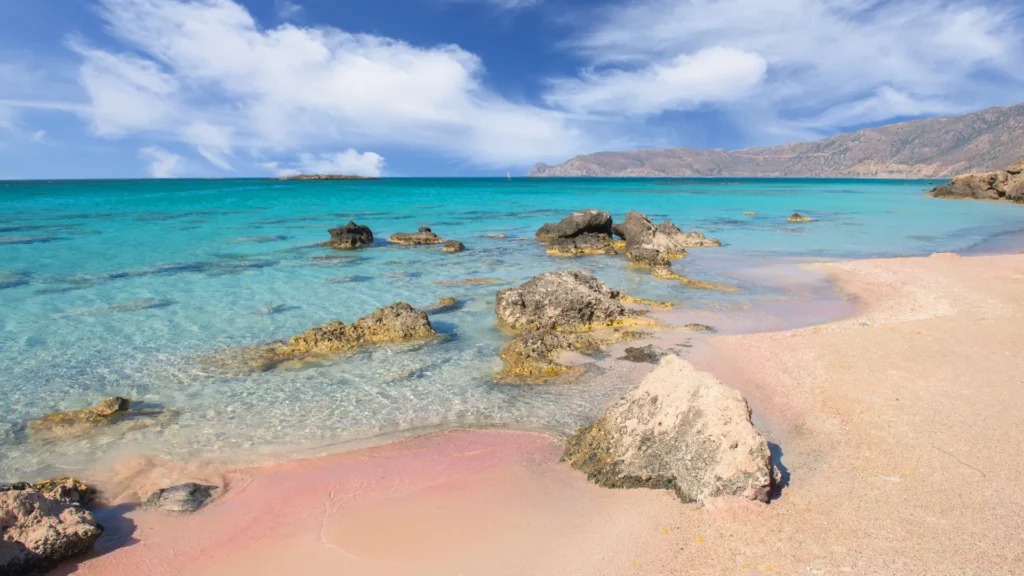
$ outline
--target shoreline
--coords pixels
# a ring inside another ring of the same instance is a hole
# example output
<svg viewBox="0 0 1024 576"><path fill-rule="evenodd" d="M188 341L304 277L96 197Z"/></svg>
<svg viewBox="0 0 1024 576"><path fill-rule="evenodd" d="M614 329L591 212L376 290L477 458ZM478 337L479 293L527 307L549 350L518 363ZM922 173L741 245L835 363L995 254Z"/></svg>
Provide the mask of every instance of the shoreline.
<svg viewBox="0 0 1024 576"><path fill-rule="evenodd" d="M705 573L680 566L710 562L717 568L781 574L802 569L842 571L844 567L915 574L957 569L963 573L1001 574L1013 563L1012 513L1024 512L1021 496L989 488L972 495L961 488L979 482L1012 481L1014 463L1004 460L1002 477L971 463L988 443L973 433L975 444L966 452L962 438L950 437L925 452L904 454L907 466L884 459L871 465L873 451L918 435L894 414L919 408L906 400L928 401L921 415L932 427L945 416L966 424L961 398L931 398L935 385L921 389L897 379L905 405L865 393L866 380L857 386L814 385L873 371L870 361L822 377L817 363L851 361L861 348L876 349L879 338L891 348L892 330L915 350L944 343L931 337L916 338L933 324L960 332L979 322L1012 322L1022 312L989 294L973 295L964 286L1008 296L1024 274L1023 255L963 257L942 253L931 257L838 262L822 265L836 275L837 286L860 297L856 315L822 325L767 333L712 336L685 358L742 391L755 410L755 423L780 452L786 481L780 498L767 506L720 498L702 508L681 504L660 490L601 490L560 462L561 439L527 432L483 430L448 430L337 454L235 471L248 482L190 518L142 510L127 513L136 526L128 537L146 542L166 542L165 525L217 530L209 518L257 513L229 509L266 506L272 498L254 493L254 483L273 476L284 486L323 482L323 474L346 475L362 466L385 466L409 492L400 510L419 510L427 516L408 534L360 538L350 526L313 541L300 529L280 542L268 526L258 541L293 561L311 554L329 565L338 561L338 542L357 543L358 550L394 551L398 541L408 543L443 524L482 547L495 546L498 533L457 528L468 511L482 509L496 523L510 513L508 502L534 501L523 521L552 522L543 539L584 547L594 558L558 558L558 547L539 540L521 525L506 536L519 546L536 546L535 567L554 563L570 573L643 573L676 566L670 573ZM438 563L434 572L372 562L354 563L354 573L444 573L447 566L482 567L486 559L464 556L465 550L445 539L432 550L416 549ZM76 574L113 574L119 561L143 562L154 550L149 545L97 550L97 557L80 562ZM268 560L265 553L245 552L232 546L212 552L217 572L191 565L187 573L250 573ZM349 501L369 527L377 513L394 522L408 521L388 497L363 499L356 490ZM968 516L972 522L955 530L969 530L989 555L972 560L976 573L953 560L966 552L950 522ZM814 537L832 542L833 550L813 551L802 546L801 524L825 530ZM921 525L922 505L945 511L966 497L974 505ZM885 366L942 377L945 372L909 357ZM546 508L554 504L538 494L582 506L564 511L574 522L558 524ZM292 509L277 502L272 507L285 517L304 516L325 503L315 498ZM1000 378L991 362L1021 362L987 354L990 365L970 369L975 378ZM880 419L903 434L885 438L863 423ZM970 359L931 352L931 364L951 361L970 366ZM705 548L711 538L723 538L731 555ZM1001 393L1009 402L1024 405L1020 394L1004 386ZM837 512L843 510L837 531L820 524ZM597 551L614 543L639 558L626 561L623 551ZM922 532L944 541L944 551L919 538ZM776 529L773 542L760 542L759 528ZM879 502L902 509L904 513L885 517ZM1019 433L1003 429L1004 440L1024 443ZM439 516L426 512L440 501L450 508ZM442 461L425 472L417 457ZM329 573L311 558L308 573ZM596 557L623 570L597 569ZM530 568L510 560L509 575ZM832 339L856 343L843 348L821 342ZM855 454L853 470L836 462ZM900 533L906 536L884 544L881 536ZM156 562L140 573L163 574ZM296 472L322 466L320 476ZM875 362L894 351L877 348ZM576 542L581 530L596 542ZM1004 416L981 427L1008 424ZM834 476L844 469L860 480ZM983 529L994 521L1004 532ZM856 447L880 443L863 454ZM499 546L491 554L512 554ZM998 503L1003 513L985 510ZM869 517L880 529L863 524ZM957 434L972 435L958 426Z"/></svg>

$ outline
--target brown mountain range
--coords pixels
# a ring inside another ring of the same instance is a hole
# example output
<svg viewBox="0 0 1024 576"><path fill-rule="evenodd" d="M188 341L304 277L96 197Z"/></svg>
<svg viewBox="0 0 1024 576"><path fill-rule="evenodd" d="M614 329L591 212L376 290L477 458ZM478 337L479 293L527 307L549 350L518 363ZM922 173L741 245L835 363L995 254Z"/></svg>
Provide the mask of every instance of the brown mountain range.
<svg viewBox="0 0 1024 576"><path fill-rule="evenodd" d="M817 141L734 151L678 148L637 150L628 152L603 152L575 157L556 167L537 163L528 176L542 177L803 177L947 178L964 173L1000 170L1024 157L1024 103L1015 106L991 108L962 116L931 118L866 129Z"/></svg>

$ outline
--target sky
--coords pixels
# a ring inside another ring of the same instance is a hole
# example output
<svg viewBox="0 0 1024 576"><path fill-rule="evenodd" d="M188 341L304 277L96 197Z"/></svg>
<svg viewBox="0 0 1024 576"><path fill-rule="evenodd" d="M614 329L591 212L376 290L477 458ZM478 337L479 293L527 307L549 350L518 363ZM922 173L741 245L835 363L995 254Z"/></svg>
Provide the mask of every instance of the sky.
<svg viewBox="0 0 1024 576"><path fill-rule="evenodd" d="M742 148L817 139L874 125L1024 102L1024 3L1017 0L4 0L0 5L0 179L223 177L271 176L313 172L387 176L488 176L525 173L536 162L558 163L580 153L657 147Z"/></svg>

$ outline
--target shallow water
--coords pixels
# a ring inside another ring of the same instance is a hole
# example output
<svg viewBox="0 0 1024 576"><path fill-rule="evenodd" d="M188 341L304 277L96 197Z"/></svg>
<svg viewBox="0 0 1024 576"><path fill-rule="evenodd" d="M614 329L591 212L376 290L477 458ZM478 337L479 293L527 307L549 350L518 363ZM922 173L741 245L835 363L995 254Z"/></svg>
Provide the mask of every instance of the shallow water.
<svg viewBox="0 0 1024 576"><path fill-rule="evenodd" d="M923 254L997 244L1003 250L1024 226L1024 205L926 199L926 182L831 180L407 180L344 182L279 182L250 180L5 183L0 190L0 480L73 472L129 451L170 458L252 459L443 425L502 426L565 432L590 418L622 389L614 379L529 387L495 384L491 378L504 337L493 325L494 291L551 269L585 268L631 295L675 302L681 308L744 331L788 326L804 301L826 302L823 316L835 313L838 298L821 281L790 276L793 261ZM451 295L467 302L461 310L431 317L437 329L451 337L442 343L377 348L304 369L229 378L208 374L196 360L206 354L286 337L332 320L352 321L396 300L424 307ZM694 290L629 267L621 257L553 258L531 239L536 227L584 207L605 208L619 219L632 208L721 239L723 248L695 250L675 267L685 275L740 286L736 295ZM69 442L39 444L24 441L23 422L50 411L81 408L110 395L130 396L146 407L171 408L174 416L156 426ZM379 242L373 247L345 253L318 246L330 228L353 219L372 228ZM436 247L392 246L382 241L391 234L421 226L466 243L466 252L445 255ZM474 277L496 278L498 285L452 285L452 281ZM784 219L796 210L816 221L793 225Z"/></svg>

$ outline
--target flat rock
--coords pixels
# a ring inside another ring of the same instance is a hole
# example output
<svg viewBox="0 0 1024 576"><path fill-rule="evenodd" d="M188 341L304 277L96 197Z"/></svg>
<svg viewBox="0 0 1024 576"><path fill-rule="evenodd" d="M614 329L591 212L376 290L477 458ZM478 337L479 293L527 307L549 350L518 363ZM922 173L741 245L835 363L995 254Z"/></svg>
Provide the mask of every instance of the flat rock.
<svg viewBox="0 0 1024 576"><path fill-rule="evenodd" d="M0 574L7 576L40 574L52 569L61 561L78 556L87 552L103 532L92 514L78 506L52 499L33 489L0 491Z"/></svg>
<svg viewBox="0 0 1024 576"><path fill-rule="evenodd" d="M612 230L612 216L607 212L591 209L586 209L574 213L559 222L545 224L534 234L537 239L546 241L558 238L572 238L584 234L599 234L610 237Z"/></svg>
<svg viewBox="0 0 1024 576"><path fill-rule="evenodd" d="M545 273L534 277L521 286L499 290L496 296L495 312L501 325L514 330L532 330L548 328L565 331L582 331L596 327L620 324L632 316L637 316L643 313L628 310L620 300L622 294L617 290L608 286L585 271L576 270Z"/></svg>
<svg viewBox="0 0 1024 576"><path fill-rule="evenodd" d="M625 349L623 359L631 362L657 364L661 358L668 353L652 345L647 345L642 347L629 347Z"/></svg>
<svg viewBox="0 0 1024 576"><path fill-rule="evenodd" d="M36 437L43 436L76 436L89 433L100 427L107 426L118 421L128 413L131 403L131 399L120 397L111 397L100 401L96 406L80 410L66 411L48 414L38 419L29 421L27 427L30 436Z"/></svg>
<svg viewBox="0 0 1024 576"><path fill-rule="evenodd" d="M158 490L149 496L145 502L146 506L157 508L168 511L189 513L197 511L208 503L220 489L215 486L205 485L194 483L186 483Z"/></svg>
<svg viewBox="0 0 1024 576"><path fill-rule="evenodd" d="M465 250L465 245L461 241L455 240L449 240L444 242L444 245L442 249L443 252L450 253L460 252Z"/></svg>
<svg viewBox="0 0 1024 576"><path fill-rule="evenodd" d="M395 233L388 238L388 242L392 243L408 245L426 245L441 244L445 242L443 238L432 232L431 228L425 227L420 227L416 233Z"/></svg>
<svg viewBox="0 0 1024 576"><path fill-rule="evenodd" d="M344 249L349 249L372 245L374 240L373 234L369 227L363 225L359 225L352 221L341 227L329 229L331 239L324 244L333 248Z"/></svg>
<svg viewBox="0 0 1024 576"><path fill-rule="evenodd" d="M644 487L673 490L683 502L699 502L719 496L730 495L765 502L769 501L776 478L767 442L752 425L748 404L739 392L724 385L711 374L695 370L692 365L676 356L668 354L641 383L607 411L602 419L589 426L582 427L569 441L564 458L599 485L616 488Z"/></svg>
<svg viewBox="0 0 1024 576"><path fill-rule="evenodd" d="M603 234L586 233L570 238L556 238L548 241L547 254L555 256L573 257L589 255L613 255L617 253L613 246L611 237Z"/></svg>
<svg viewBox="0 0 1024 576"><path fill-rule="evenodd" d="M799 213L794 213L786 219L790 222L799 223L813 221L813 218L805 216Z"/></svg>

